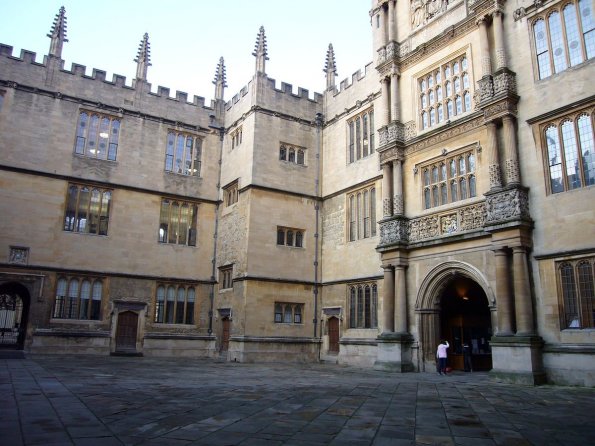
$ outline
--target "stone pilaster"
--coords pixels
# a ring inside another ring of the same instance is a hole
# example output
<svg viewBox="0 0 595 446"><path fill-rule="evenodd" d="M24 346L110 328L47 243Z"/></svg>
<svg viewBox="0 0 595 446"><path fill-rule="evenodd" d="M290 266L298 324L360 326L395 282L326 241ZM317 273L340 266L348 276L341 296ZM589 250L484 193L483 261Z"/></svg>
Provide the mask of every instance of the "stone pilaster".
<svg viewBox="0 0 595 446"><path fill-rule="evenodd" d="M390 103L391 101L390 112L390 119L393 121L400 121L399 98L399 87L398 89L399 76L395 69L391 74L390 82L391 88Z"/></svg>
<svg viewBox="0 0 595 446"><path fill-rule="evenodd" d="M504 135L505 155L505 161L506 181L507 185L520 184L520 172L518 158L518 151L516 141L516 135L514 119L511 115L507 115L502 118Z"/></svg>
<svg viewBox="0 0 595 446"><path fill-rule="evenodd" d="M521 246L513 247L513 269L516 324L516 336L530 336L534 334L533 308L529 280L526 248Z"/></svg>
<svg viewBox="0 0 595 446"><path fill-rule="evenodd" d="M384 272L382 317L381 319L382 325L380 328L381 333L390 333L394 332L394 290L395 276L393 268L391 265L383 266Z"/></svg>
<svg viewBox="0 0 595 446"><path fill-rule="evenodd" d="M393 176L392 163L388 162L389 163L382 164L383 175L382 182L382 191L383 211L383 215L385 218L393 215L392 197L393 195L392 190L393 180Z"/></svg>
<svg viewBox="0 0 595 446"><path fill-rule="evenodd" d="M388 125L389 121L389 80L385 77L380 80L381 86L381 95L379 115L379 127L384 127Z"/></svg>
<svg viewBox="0 0 595 446"><path fill-rule="evenodd" d="M393 194L394 192L393 201L393 215L403 216L404 212L403 187L402 162L399 160L395 160L393 163Z"/></svg>
<svg viewBox="0 0 595 446"><path fill-rule="evenodd" d="M494 250L495 256L496 274L497 308L498 330L496 336L509 336L513 334L513 329L512 318L513 314L512 301L510 293L509 273L507 252L503 249L498 249Z"/></svg>
<svg viewBox="0 0 595 446"><path fill-rule="evenodd" d="M403 334L408 333L407 318L407 306L406 283L406 270L404 265L397 265L395 268L395 318L394 316L395 324L395 332Z"/></svg>
<svg viewBox="0 0 595 446"><path fill-rule="evenodd" d="M395 10L395 6L396 0L389 0L388 3L388 41L396 41L396 23Z"/></svg>
<svg viewBox="0 0 595 446"><path fill-rule="evenodd" d="M503 68L507 68L507 59L505 50L502 19L503 13L501 9L496 9L493 14L493 23L494 35L496 58L496 70Z"/></svg>
<svg viewBox="0 0 595 446"><path fill-rule="evenodd" d="M492 72L489 41L487 29L487 17L480 17L476 22L479 28L481 60L482 77L491 76Z"/></svg>
<svg viewBox="0 0 595 446"><path fill-rule="evenodd" d="M486 149L488 157L488 167L489 173L490 189L502 188L501 171L500 172L499 154L496 124L493 122L488 122L486 125L488 135L487 147Z"/></svg>

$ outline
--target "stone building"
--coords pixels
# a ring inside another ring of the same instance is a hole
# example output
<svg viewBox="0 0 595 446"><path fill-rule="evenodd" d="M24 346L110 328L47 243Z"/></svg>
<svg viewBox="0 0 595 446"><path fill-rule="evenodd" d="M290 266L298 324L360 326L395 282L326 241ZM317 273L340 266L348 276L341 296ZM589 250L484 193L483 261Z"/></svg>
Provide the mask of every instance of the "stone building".
<svg viewBox="0 0 595 446"><path fill-rule="evenodd" d="M328 361L400 372L435 370L435 349L441 339L449 340L449 366L464 370L463 346L467 344L474 370L490 370L493 378L513 382L595 385L595 234L594 79L595 21L592 1L373 0L370 12L373 62L337 84L337 62L330 44L325 63L326 83L322 95L276 81L266 75L267 45L264 27L256 34L255 70L245 87L225 102L226 74L223 58L217 63L212 103L158 86L156 93L149 82L150 50L148 35L143 36L136 58L137 72L132 82L75 64L67 70L61 57L67 18L62 7L51 28L49 53L39 63L30 51L14 57L11 46L0 45L0 253L0 325L3 346L33 352L218 357L231 361Z"/></svg>

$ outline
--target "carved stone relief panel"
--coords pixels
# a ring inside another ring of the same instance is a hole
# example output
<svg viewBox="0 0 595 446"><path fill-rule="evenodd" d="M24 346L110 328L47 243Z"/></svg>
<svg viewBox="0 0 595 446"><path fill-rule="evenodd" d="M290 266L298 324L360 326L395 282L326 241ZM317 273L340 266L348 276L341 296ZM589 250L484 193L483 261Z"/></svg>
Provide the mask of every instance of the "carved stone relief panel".
<svg viewBox="0 0 595 446"><path fill-rule="evenodd" d="M528 191L522 188L517 187L513 188L492 193L486 194L486 224L493 224L513 220L526 220L530 219L529 208Z"/></svg>

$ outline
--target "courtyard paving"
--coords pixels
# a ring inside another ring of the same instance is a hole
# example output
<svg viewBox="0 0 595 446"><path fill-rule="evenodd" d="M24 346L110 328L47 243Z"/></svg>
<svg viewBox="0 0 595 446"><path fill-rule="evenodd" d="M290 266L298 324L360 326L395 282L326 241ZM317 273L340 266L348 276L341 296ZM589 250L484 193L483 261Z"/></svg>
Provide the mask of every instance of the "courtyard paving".
<svg viewBox="0 0 595 446"><path fill-rule="evenodd" d="M418 445L513 446L584 445L595 444L595 389L552 386L530 387L490 382L487 373L455 372L446 377L433 373L396 374L331 364L243 364L204 359L170 359L117 357L29 355L26 359L0 359L0 446L38 445L48 446L67 445L95 446L148 445L162 446L175 445L389 445L393 446Z"/></svg>

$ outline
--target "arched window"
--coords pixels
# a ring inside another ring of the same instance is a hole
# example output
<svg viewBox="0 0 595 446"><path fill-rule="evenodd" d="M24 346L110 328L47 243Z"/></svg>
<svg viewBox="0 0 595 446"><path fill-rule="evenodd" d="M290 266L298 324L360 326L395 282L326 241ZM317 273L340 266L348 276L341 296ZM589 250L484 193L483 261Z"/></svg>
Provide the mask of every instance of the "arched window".
<svg viewBox="0 0 595 446"><path fill-rule="evenodd" d="M277 244L280 245L285 245L285 230L281 228L278 228L277 233Z"/></svg>
<svg viewBox="0 0 595 446"><path fill-rule="evenodd" d="M303 233L300 231L296 231L296 237L295 235L296 242L295 246L298 247L303 247Z"/></svg>
<svg viewBox="0 0 595 446"><path fill-rule="evenodd" d="M294 232L292 230L288 230L286 234L286 245L289 246L293 246L294 239L293 241Z"/></svg>
<svg viewBox="0 0 595 446"><path fill-rule="evenodd" d="M295 162L295 150L294 148L290 148L288 152L288 162Z"/></svg>
<svg viewBox="0 0 595 446"><path fill-rule="evenodd" d="M430 109L430 126L436 125L435 124L436 119L435 114L435 109L431 108L433 109Z"/></svg>
<svg viewBox="0 0 595 446"><path fill-rule="evenodd" d="M283 320L283 313L282 306L280 303L276 303L274 307L274 322L277 323L281 323Z"/></svg>
<svg viewBox="0 0 595 446"><path fill-rule="evenodd" d="M305 158L304 154L304 150L300 149L299 149L297 153L297 164L302 165L304 165L304 158Z"/></svg>
<svg viewBox="0 0 595 446"><path fill-rule="evenodd" d="M280 148L279 155L279 159L285 161L287 157L287 151L286 147L282 145Z"/></svg>
<svg viewBox="0 0 595 446"><path fill-rule="evenodd" d="M154 322L160 323L164 323L165 305L165 290L164 286L158 286L157 291L156 298L155 313Z"/></svg>

